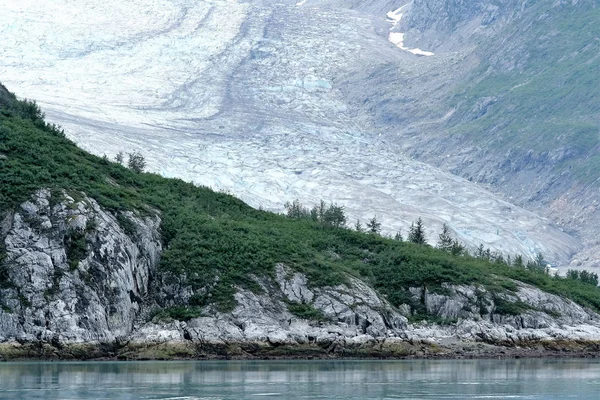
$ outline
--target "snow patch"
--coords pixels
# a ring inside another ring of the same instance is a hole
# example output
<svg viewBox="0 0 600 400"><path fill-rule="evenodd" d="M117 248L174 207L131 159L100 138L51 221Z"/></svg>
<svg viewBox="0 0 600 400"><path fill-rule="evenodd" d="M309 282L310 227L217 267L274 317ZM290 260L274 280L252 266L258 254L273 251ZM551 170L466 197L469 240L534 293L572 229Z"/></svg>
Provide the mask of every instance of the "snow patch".
<svg viewBox="0 0 600 400"><path fill-rule="evenodd" d="M433 56L434 54L433 52L425 51L422 50L418 48L414 48L416 49L408 49L407 51L413 54L421 56Z"/></svg>
<svg viewBox="0 0 600 400"><path fill-rule="evenodd" d="M408 4L401 7L394 11L390 11L386 14L387 18L393 22L394 26L398 24L399 23L401 19L403 14L402 11Z"/></svg>
<svg viewBox="0 0 600 400"><path fill-rule="evenodd" d="M390 32L389 35L388 40L393 44L401 48L403 47L404 33L396 32Z"/></svg>
<svg viewBox="0 0 600 400"><path fill-rule="evenodd" d="M388 38L388 40L402 50L413 54L419 56L432 56L435 54L433 52L425 51L418 48L410 49L404 46L404 33L400 32L390 32ZM392 24L392 28L389 29L391 31L398 25L402 18L404 8L405 8L412 3L409 3L393 11L390 11L385 15Z"/></svg>

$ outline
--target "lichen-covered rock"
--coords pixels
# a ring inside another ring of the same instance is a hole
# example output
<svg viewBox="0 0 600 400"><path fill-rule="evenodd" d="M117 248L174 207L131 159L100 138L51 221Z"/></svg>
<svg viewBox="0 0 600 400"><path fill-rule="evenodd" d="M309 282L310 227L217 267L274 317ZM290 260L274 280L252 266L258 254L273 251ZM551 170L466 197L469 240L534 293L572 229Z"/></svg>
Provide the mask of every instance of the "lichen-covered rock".
<svg viewBox="0 0 600 400"><path fill-rule="evenodd" d="M39 190L31 200L24 203L12 215L3 235L6 252L4 263L9 275L9 280L0 291L1 308L0 313L0 340L64 342L109 342L129 335L133 327L133 322L140 309L142 300L147 293L149 277L158 265L161 247L158 229L161 220L156 216L140 217L130 212L119 216L129 222L126 229L134 231L126 233L114 215L105 211L93 200L81 193L51 193L47 190Z"/></svg>
<svg viewBox="0 0 600 400"><path fill-rule="evenodd" d="M428 312L436 317L457 322L445 326L422 324L414 325L407 332L407 337L414 340L437 340L453 338L458 340L481 341L498 344L514 344L547 340L592 341L600 341L600 315L565 298L545 292L532 286L519 282L515 282L517 289L515 293L507 292L493 295L483 288L464 285L444 285L445 294L433 293L422 288L411 288L414 298L423 298ZM498 298L509 303L519 302L521 309L520 313L502 313L494 301L499 302Z"/></svg>
<svg viewBox="0 0 600 400"><path fill-rule="evenodd" d="M314 288L308 286L308 281L305 275L294 271L281 264L276 266L276 281L259 280L265 293L258 294L239 288L235 296L237 305L231 313L225 314L221 313L192 319L187 322L162 324L153 322L143 325L133 336L133 342L140 343L148 341L188 340L199 343L263 343L274 346L316 343L320 346L335 349L347 343L352 344L367 342L380 338L401 336L407 325L407 320L365 283L354 278L349 278L348 284L334 287ZM322 313L324 320L308 320L300 318L288 310L287 302L303 303L310 306Z"/></svg>

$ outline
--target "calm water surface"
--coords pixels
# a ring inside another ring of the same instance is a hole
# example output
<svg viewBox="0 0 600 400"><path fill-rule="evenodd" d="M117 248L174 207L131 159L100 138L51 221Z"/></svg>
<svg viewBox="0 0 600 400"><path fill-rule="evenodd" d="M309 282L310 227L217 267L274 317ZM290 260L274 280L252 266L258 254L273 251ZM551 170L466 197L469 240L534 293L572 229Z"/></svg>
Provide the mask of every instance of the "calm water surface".
<svg viewBox="0 0 600 400"><path fill-rule="evenodd" d="M282 361L247 362L239 361L207 362L113 362L50 363L0 363L0 399L170 399L174 400L267 399L515 399L600 399L600 360L536 360L400 361Z"/></svg>

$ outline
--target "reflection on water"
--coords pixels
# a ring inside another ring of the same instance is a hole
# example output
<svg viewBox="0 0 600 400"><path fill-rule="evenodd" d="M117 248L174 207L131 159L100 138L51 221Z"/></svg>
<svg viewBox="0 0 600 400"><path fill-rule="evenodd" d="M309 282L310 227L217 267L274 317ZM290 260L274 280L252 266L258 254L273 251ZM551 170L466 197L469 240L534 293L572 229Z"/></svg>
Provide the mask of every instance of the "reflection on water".
<svg viewBox="0 0 600 400"><path fill-rule="evenodd" d="M483 398L562 399L572 398L598 400L600 396L600 360L576 360L476 360L454 361L450 360L388 361L276 361L254 362L235 361L213 362L98 362L76 363L0 363L0 399L242 399L278 398L283 399L479 399Z"/></svg>

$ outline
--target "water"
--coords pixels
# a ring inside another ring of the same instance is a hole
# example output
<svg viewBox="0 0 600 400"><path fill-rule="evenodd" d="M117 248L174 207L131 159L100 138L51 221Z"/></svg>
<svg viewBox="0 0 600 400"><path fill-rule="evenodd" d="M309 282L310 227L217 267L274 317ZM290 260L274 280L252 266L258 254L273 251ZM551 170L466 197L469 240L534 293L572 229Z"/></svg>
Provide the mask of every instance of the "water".
<svg viewBox="0 0 600 400"><path fill-rule="evenodd" d="M212 362L109 362L65 363L0 363L0 399L170 399L174 400L267 399L517 399L600 399L600 360L486 360L444 361L430 360L408 361L275 361L253 362L234 361Z"/></svg>

